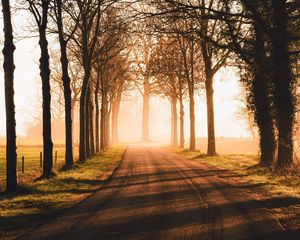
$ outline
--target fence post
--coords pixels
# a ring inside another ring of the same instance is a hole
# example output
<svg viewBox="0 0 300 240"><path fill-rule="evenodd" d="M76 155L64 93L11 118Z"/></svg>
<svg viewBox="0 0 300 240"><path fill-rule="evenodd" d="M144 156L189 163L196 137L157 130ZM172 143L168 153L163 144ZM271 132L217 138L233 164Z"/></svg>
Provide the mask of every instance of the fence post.
<svg viewBox="0 0 300 240"><path fill-rule="evenodd" d="M40 168L44 167L43 166L43 154L44 153L40 152Z"/></svg>
<svg viewBox="0 0 300 240"><path fill-rule="evenodd" d="M22 174L24 174L25 170L25 158L26 157L22 156Z"/></svg>

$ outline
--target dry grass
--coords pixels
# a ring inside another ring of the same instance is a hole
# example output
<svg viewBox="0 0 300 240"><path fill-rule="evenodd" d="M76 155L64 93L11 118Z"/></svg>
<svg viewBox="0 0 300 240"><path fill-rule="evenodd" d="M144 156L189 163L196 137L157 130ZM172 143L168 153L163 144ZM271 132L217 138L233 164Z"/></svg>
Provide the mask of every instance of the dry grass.
<svg viewBox="0 0 300 240"><path fill-rule="evenodd" d="M276 169L260 167L258 164L259 162L257 155L245 154L229 154L211 157L209 157L199 151L193 152L181 149L172 149L176 152L185 156L190 159L212 165L221 169L228 170L237 174L238 175L243 176L243 180L254 184L258 184L268 191L272 194L279 196L283 196L300 198L300 169L299 165L295 165L290 169L286 171L280 172L274 170Z"/></svg>
<svg viewBox="0 0 300 240"><path fill-rule="evenodd" d="M18 154L17 166L18 174L18 181L22 183L27 182L39 176L41 172L40 171L40 152L43 152L42 146L18 146L17 150ZM5 146L0 146L0 192L4 190L5 184L6 158L5 160ZM55 163L55 169L58 169L63 166L64 162L65 151L64 146L60 145L55 145L53 151L53 159L55 162L55 157L57 152L57 160ZM21 161L23 155L25 159L25 172L23 175L21 169ZM78 147L75 147L73 152L74 156L74 160L78 158Z"/></svg>

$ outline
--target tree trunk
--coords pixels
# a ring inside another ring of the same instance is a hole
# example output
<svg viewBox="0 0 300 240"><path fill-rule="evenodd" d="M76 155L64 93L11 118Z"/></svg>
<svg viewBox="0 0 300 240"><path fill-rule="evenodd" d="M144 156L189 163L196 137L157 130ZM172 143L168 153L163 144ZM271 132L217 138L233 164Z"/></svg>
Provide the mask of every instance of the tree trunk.
<svg viewBox="0 0 300 240"><path fill-rule="evenodd" d="M68 62L66 52L65 50L64 56L61 61L63 70L63 82L64 88L65 108L65 165L70 168L73 164L73 128L72 107L71 98L70 78L68 74Z"/></svg>
<svg viewBox="0 0 300 240"><path fill-rule="evenodd" d="M69 168L73 165L73 134L72 101L70 82L71 82L68 71L68 67L69 63L67 55L67 43L64 39L64 35L62 15L62 0L57 0L57 23L61 53L61 59L60 57L62 69L62 78L64 90L65 115L65 166Z"/></svg>
<svg viewBox="0 0 300 240"><path fill-rule="evenodd" d="M277 165L279 168L290 167L293 162L293 128L295 116L294 80L293 79L291 69L291 65L288 51L289 51L288 41L289 35L287 29L287 23L288 19L286 1L282 0L272 0L274 33L271 37L271 42L272 46L271 55L273 67L274 91L274 101L276 109L276 117L278 129L278 158Z"/></svg>
<svg viewBox="0 0 300 240"><path fill-rule="evenodd" d="M99 115L99 98L98 100L99 93L99 86L97 90L97 86L96 85L95 94L95 129L96 135L95 133L96 137L95 135L96 139L95 140L96 148L96 152L97 154L100 150L100 131L99 126L100 122Z"/></svg>
<svg viewBox="0 0 300 240"><path fill-rule="evenodd" d="M106 125L105 126L105 149L109 149L108 148L110 144L110 115L108 110L106 116L106 122L105 120Z"/></svg>
<svg viewBox="0 0 300 240"><path fill-rule="evenodd" d="M107 99L106 102L106 113L105 118L106 116L105 125L105 149L108 149L110 145L110 119L111 109L111 105L110 107Z"/></svg>
<svg viewBox="0 0 300 240"><path fill-rule="evenodd" d="M86 149L86 104L87 92L89 83L90 73L90 66L89 62L86 58L88 57L86 55L84 58L84 75L81 92L80 99L80 115L79 119L80 123L79 146L79 160L82 162L86 161L87 156Z"/></svg>
<svg viewBox="0 0 300 240"><path fill-rule="evenodd" d="M101 127L100 132L100 150L103 151L105 150L106 146L105 147L106 133L106 101L107 97L103 90L101 90L102 94L101 101L101 116L100 123Z"/></svg>
<svg viewBox="0 0 300 240"><path fill-rule="evenodd" d="M91 139L90 132L90 107L91 109L90 100L90 86L89 86L87 91L86 102L86 108L85 121L86 121L85 125L86 129L85 128L86 134L86 155L87 159L90 159L91 157L91 146L90 137Z"/></svg>
<svg viewBox="0 0 300 240"><path fill-rule="evenodd" d="M180 102L180 148L184 148L184 109L183 100L182 93L179 100Z"/></svg>
<svg viewBox="0 0 300 240"><path fill-rule="evenodd" d="M171 100L171 145L177 147L178 145L177 125L177 99L176 97L172 97Z"/></svg>
<svg viewBox="0 0 300 240"><path fill-rule="evenodd" d="M270 77L266 68L267 62L265 50L265 42L262 30L255 24L254 28L255 32L255 49L254 62L253 66L249 66L254 68L254 78L252 84L253 99L255 107L255 114L254 116L259 130L260 144L260 149L261 153L260 158L260 165L267 166L272 166L274 160L275 142L275 134L271 108L270 89L271 88L268 84L269 80L268 77Z"/></svg>
<svg viewBox="0 0 300 240"><path fill-rule="evenodd" d="M43 158L44 156L43 163L43 177L49 178L52 174L53 162L53 146L51 134L51 103L50 80L49 56L48 49L48 42L46 36L47 17L43 16L45 21L43 25L39 29L39 43L41 51L40 66L40 74L42 81L42 88L43 110ZM47 16L47 11L46 13L42 13Z"/></svg>
<svg viewBox="0 0 300 240"><path fill-rule="evenodd" d="M94 108L93 103L91 98L90 100L90 119L89 117L90 123L90 139L91 151L91 155L92 157L95 156L95 143L94 126Z"/></svg>
<svg viewBox="0 0 300 240"><path fill-rule="evenodd" d="M112 107L112 143L113 145L118 144L119 140L118 131L118 118L120 109L121 97L119 96L118 95L114 101L113 100Z"/></svg>
<svg viewBox="0 0 300 240"><path fill-rule="evenodd" d="M142 142L149 142L149 120L150 102L150 85L149 80L150 79L146 78L144 84L143 104L143 108L142 123Z"/></svg>
<svg viewBox="0 0 300 240"><path fill-rule="evenodd" d="M195 82L194 75L194 50L195 44L193 40L191 41L190 58L190 67L191 73L188 84L190 103L190 151L194 151L196 150L196 146L195 127L195 114L194 110L195 106L194 93L194 86Z"/></svg>
<svg viewBox="0 0 300 240"><path fill-rule="evenodd" d="M86 143L85 124L85 93L82 91L84 90L82 87L82 90L80 98L80 102L79 117L80 130L79 137L79 161L83 162L86 161ZM88 77L83 77L86 78ZM85 83L85 80L84 81Z"/></svg>
<svg viewBox="0 0 300 240"><path fill-rule="evenodd" d="M255 116L257 124L259 130L260 144L260 149L261 153L260 158L260 165L267 166L271 166L274 160L275 142L275 135L274 128L271 115L271 109L269 104L269 100L267 96L267 89L266 82L263 76L263 72L258 72L254 78L253 83L253 95L256 107Z"/></svg>
<svg viewBox="0 0 300 240"><path fill-rule="evenodd" d="M196 145L195 128L195 116L194 109L195 105L194 98L194 92L193 90L189 92L189 98L190 118L190 145L189 150L191 151L195 151L196 149Z"/></svg>
<svg viewBox="0 0 300 240"><path fill-rule="evenodd" d="M207 115L207 132L208 136L207 155L210 156L215 156L216 154L215 134L214 116L214 112L213 93L213 74L207 72L206 75L206 79L205 83L206 89L206 95Z"/></svg>
<svg viewBox="0 0 300 240"><path fill-rule="evenodd" d="M15 115L14 92L14 72L15 68L14 61L14 53L15 47L13 41L13 32L11 19L10 4L9 0L2 0L3 23L4 29L4 46L3 50L4 60L3 64L5 85L5 95L6 117L6 182L6 190L8 193L12 193L16 192L17 188L17 162L16 139L16 124Z"/></svg>

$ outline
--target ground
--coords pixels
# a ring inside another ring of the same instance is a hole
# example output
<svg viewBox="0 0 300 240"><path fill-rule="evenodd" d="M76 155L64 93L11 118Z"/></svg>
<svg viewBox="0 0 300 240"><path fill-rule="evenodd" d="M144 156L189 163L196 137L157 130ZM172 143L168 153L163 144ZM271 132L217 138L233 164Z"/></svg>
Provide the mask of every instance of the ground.
<svg viewBox="0 0 300 240"><path fill-rule="evenodd" d="M154 144L148 145L129 145L120 165L120 157L124 150L112 151L84 165L62 175L53 180L34 186L39 190L19 196L14 196L10 199L4 198L0 199L1 207L7 208L7 215L12 214L17 216L1 218L0 226L15 226L16 222L22 223L24 215L10 210L15 208L23 211L34 210L33 206L51 212L55 209L50 203L63 208L64 204L77 201L89 195L86 199L68 210L58 211L52 216L30 213L24 216L32 222L35 217L40 218L39 226L29 229L26 233L21 235L20 239L130 239L255 239L300 239L299 212L299 182L295 176L283 176L269 170L256 167L257 157L253 155L226 155L214 157L206 157L200 153L160 147ZM108 165L115 170L110 178L105 181L97 180L99 176L103 174ZM47 222L43 224L42 218L47 218Z"/></svg>
<svg viewBox="0 0 300 240"><path fill-rule="evenodd" d="M17 161L18 177L18 181L23 182L27 182L39 175L40 175L40 154L43 150L43 146L38 146L40 145L32 146L20 145L17 147L18 155ZM6 170L5 146L1 145L0 148L0 192L4 190L5 186L5 168ZM59 169L64 163L65 150L63 145L54 145L53 151L54 155L54 164L55 169ZM25 170L24 174L22 174L21 167L22 160L22 156L24 156ZM74 147L73 155L74 153L74 159L78 159L78 147Z"/></svg>
<svg viewBox="0 0 300 240"><path fill-rule="evenodd" d="M50 222L24 235L22 239L140 239L245 239L284 239L288 236L283 227L264 206L263 202L256 200L245 191L228 183L219 177L220 170L212 166L196 161L191 160L160 147L154 146L132 145L128 149L120 166L111 178L96 193L76 207Z"/></svg>
<svg viewBox="0 0 300 240"><path fill-rule="evenodd" d="M258 165L258 156L253 154L224 154L212 157L208 157L199 151L192 152L182 149L171 148L170 150L182 155L193 161L198 161L215 168L217 176L232 185L240 188L246 191L253 198L263 203L266 208L272 215L283 227L289 235L291 239L300 239L300 172L299 165L297 162L290 171L284 172L277 172L276 169L263 168Z"/></svg>
<svg viewBox="0 0 300 240"><path fill-rule="evenodd" d="M4 238L13 239L17 236L42 223L47 219L54 217L87 197L96 191L104 181L118 165L120 163L125 147L121 146L113 149L99 155L83 164L76 164L73 170L65 171L59 171L57 168L56 176L50 180L44 180L35 182L33 178L39 176L38 164L35 164L35 160L31 160L33 167L23 176L21 176L20 188L18 194L14 195L0 195L0 239ZM31 148L31 155L36 155L35 148ZM28 154L30 150L27 148Z"/></svg>

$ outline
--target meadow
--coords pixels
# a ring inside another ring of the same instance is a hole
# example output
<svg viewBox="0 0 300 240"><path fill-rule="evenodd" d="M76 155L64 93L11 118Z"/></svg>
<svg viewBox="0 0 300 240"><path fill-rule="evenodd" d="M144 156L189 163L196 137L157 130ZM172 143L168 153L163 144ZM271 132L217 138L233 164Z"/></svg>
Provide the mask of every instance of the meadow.
<svg viewBox="0 0 300 240"><path fill-rule="evenodd" d="M41 170L40 163L40 154L43 150L43 147L38 145L21 145L17 147L18 157L17 163L18 175L18 181L25 182L32 178L36 177L40 174ZM65 149L63 145L54 145L53 152L54 169L58 169L64 165L64 161ZM0 191L2 191L5 185L6 167L5 146L1 145L0 148ZM78 147L75 147L73 152L75 162L78 158ZM24 156L24 174L22 174L22 156Z"/></svg>

